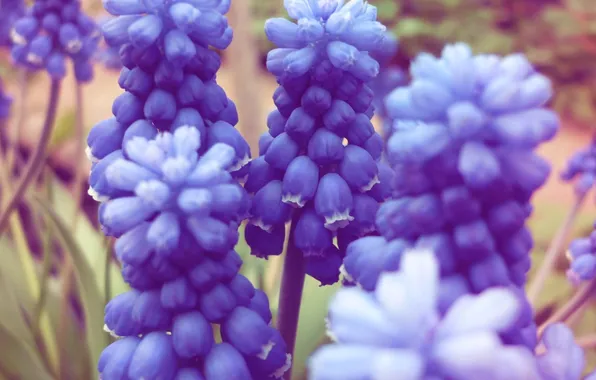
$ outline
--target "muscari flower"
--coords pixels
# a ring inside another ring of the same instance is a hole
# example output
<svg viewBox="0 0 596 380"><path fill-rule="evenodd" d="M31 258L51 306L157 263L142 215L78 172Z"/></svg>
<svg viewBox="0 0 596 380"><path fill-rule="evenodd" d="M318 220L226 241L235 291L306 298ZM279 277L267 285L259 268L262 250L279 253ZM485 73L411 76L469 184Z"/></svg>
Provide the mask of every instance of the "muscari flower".
<svg viewBox="0 0 596 380"><path fill-rule="evenodd" d="M440 262L430 250L412 250L402 255L400 271L382 273L374 293L355 287L341 289L330 303L328 321L328 334L337 344L327 345L316 351L309 361L309 379L317 380L407 379L411 380L434 379L472 380L480 379L507 380L540 380L533 353L525 346L509 346L502 344L498 334L513 326L523 310L517 295L506 288L490 288L476 295L467 294L460 297L443 313L439 311L438 303L440 288Z"/></svg>
<svg viewBox="0 0 596 380"><path fill-rule="evenodd" d="M571 242L566 255L570 263L570 267L567 271L567 277L572 284L576 286L585 281L593 280L596 276L596 231L593 231L589 237L576 239Z"/></svg>
<svg viewBox="0 0 596 380"><path fill-rule="evenodd" d="M46 70L53 79L62 79L66 74L66 63L68 57L72 60L76 79L80 82L87 82L92 79L93 73L91 58L95 52L100 38L99 30L95 22L82 12L80 1L76 0L36 0L23 16L15 21L11 30L12 46L11 54L17 65L22 66L30 70Z"/></svg>
<svg viewBox="0 0 596 380"><path fill-rule="evenodd" d="M22 17L25 13L25 4L23 0L3 0L0 4L0 47L10 47L12 43L10 34L11 32L12 26L16 20Z"/></svg>
<svg viewBox="0 0 596 380"><path fill-rule="evenodd" d="M561 174L561 177L564 181L569 182L574 181L574 188L577 195L583 197L596 183L596 137L594 137L589 145L585 148L575 153L568 162L566 167Z"/></svg>
<svg viewBox="0 0 596 380"><path fill-rule="evenodd" d="M105 329L120 339L105 349L100 358L98 369L103 380L140 379L264 379L281 377L289 366L285 343L277 331L269 325L271 318L267 297L238 272L242 263L234 248L238 237L237 226L249 207L249 197L227 170L235 160L235 149L222 143L213 144L204 154L199 154L201 141L199 130L192 126L180 126L172 132L161 133L152 138L134 136L127 142L121 155L109 163L103 172L105 187L111 191L111 199L100 205L100 223L107 236L116 236L115 253L122 265L124 278L134 289L111 300L105 308ZM216 344L211 324L219 324L223 343Z"/></svg>
<svg viewBox="0 0 596 380"><path fill-rule="evenodd" d="M293 243L305 255L308 274L327 284L338 281L341 258L349 242L372 231L372 220L380 202L389 196L388 168L379 161L383 145L382 139L374 130L371 120L374 112L372 91L368 84L379 72L379 64L368 54L384 47L385 27L376 20L376 8L361 0L344 1L336 0L287 0L283 3L294 22L281 18L269 19L265 25L265 31L270 41L279 47L268 53L267 66L280 85L272 96L276 107L267 118L268 131L260 139L260 157L251 162L245 188L254 195L250 221L252 225L246 228L246 239L254 254L260 256L276 255L282 253L286 222L293 218L295 225ZM338 240L338 246L333 243L336 236Z"/></svg>
<svg viewBox="0 0 596 380"><path fill-rule="evenodd" d="M559 123L557 115L545 107L552 94L549 80L535 71L524 56L517 54L501 58L490 55L473 56L469 47L463 44L446 46L440 59L422 53L411 66L412 84L391 92L386 101L389 116L394 119L394 132L388 143L388 157L395 170L395 197L381 206L376 216L376 227L383 237L368 237L355 242L348 249L344 267L347 277L368 290L374 290L380 272L397 269L400 256L407 247L427 247L436 251L441 263L442 278L451 285L444 290L444 300L454 300L467 292L477 293L494 286L509 286L522 295L533 241L525 222L533 210L529 202L532 195L545 181L550 171L550 165L535 153L535 148L555 135ZM536 337L530 305L526 303L518 328L504 334L504 340L511 344L524 343L529 347L534 347Z"/></svg>
<svg viewBox="0 0 596 380"><path fill-rule="evenodd" d="M201 30L201 35L191 34L194 54L188 61L164 51L158 43L142 45L121 25L132 18L149 29L155 24L168 26L160 29L160 33L173 32L180 33L181 29L177 29L170 13L180 15L177 6L190 6L189 4L178 2L174 4L158 1L152 5L153 13L119 16L105 23L103 29L106 40L112 46L119 46L121 62L124 66L121 71L118 85L126 91L114 101L112 108L113 117L100 122L93 127L88 137L88 155L94 164L90 184L90 194L96 197L101 191L102 184L95 181L102 176L93 174L118 154L131 136L139 135L151 138L155 130L166 131L181 125L191 125L199 130L202 141L200 155L208 147L221 141L235 148L236 158L233 171L237 177L245 175L244 166L250 158L249 146L234 126L238 121L236 107L216 81L216 75L221 63L220 56L209 47L215 40L201 36L213 36L221 32L218 24L228 24L222 13L226 11L230 1L199 2L195 11L209 16L209 20L221 20L216 23L200 23L200 28L214 28L210 31ZM117 9L128 9L134 3L108 2L104 5L112 14ZM180 44L168 43L168 49L184 48ZM189 28L204 19L187 20ZM137 30L137 23L131 23L130 28ZM170 9L171 13L165 12L166 8Z"/></svg>

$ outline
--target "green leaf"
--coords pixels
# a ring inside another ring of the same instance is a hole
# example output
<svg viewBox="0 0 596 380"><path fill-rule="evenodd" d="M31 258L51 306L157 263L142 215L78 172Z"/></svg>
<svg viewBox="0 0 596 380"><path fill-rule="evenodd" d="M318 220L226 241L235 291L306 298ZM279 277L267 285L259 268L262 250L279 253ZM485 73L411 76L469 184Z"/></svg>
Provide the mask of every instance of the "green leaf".
<svg viewBox="0 0 596 380"><path fill-rule="evenodd" d="M98 281L94 272L87 260L79 245L72 236L68 226L64 223L59 215L50 205L46 205L43 201L37 201L38 207L48 215L65 249L71 256L73 263L75 277L84 311L86 330L86 338L89 351L92 368L94 368L99 359L100 354L103 349L109 342L109 336L102 330L103 322L103 316L104 298L100 291L101 287L98 287ZM98 378L95 374L94 378Z"/></svg>
<svg viewBox="0 0 596 380"><path fill-rule="evenodd" d="M85 216L81 215L77 221L76 227L72 233L77 244L81 248L83 256L94 274L97 288L100 292L101 297L105 297L104 285L106 248L103 234L95 228ZM72 226L75 207L74 200L71 194L61 182L57 180L52 183L53 201L53 209L61 211L56 215L65 226ZM118 264L114 263L110 266L111 286L110 293L112 297L125 292L129 290L129 286L124 282Z"/></svg>
<svg viewBox="0 0 596 380"><path fill-rule="evenodd" d="M399 14L400 10L400 4L393 0L386 0L379 2L375 3L377 10L378 19L380 20L389 21L393 20Z"/></svg>
<svg viewBox="0 0 596 380"><path fill-rule="evenodd" d="M71 138L74 134L75 130L75 109L70 109L59 116L56 121L55 126L51 135L49 144L47 149L51 150L55 148Z"/></svg>
<svg viewBox="0 0 596 380"><path fill-rule="evenodd" d="M22 313L21 306L10 282L7 281L7 277L4 273L8 272L12 269L3 265L0 277L0 298L2 302L0 309L0 373L7 373L22 380L52 380L52 376L47 370L36 348L32 332L25 323L25 319Z"/></svg>
<svg viewBox="0 0 596 380"><path fill-rule="evenodd" d="M326 324L325 320L327 316L328 305L331 298L341 286L339 282L331 286L320 287L319 282L308 276L307 275L303 292L295 351L293 361L293 376L305 376L307 359L315 349L319 346L321 341L326 338Z"/></svg>
<svg viewBox="0 0 596 380"><path fill-rule="evenodd" d="M412 37L426 35L431 35L433 31L433 25L426 21L422 19L416 18L403 18L397 22L394 31L398 38L407 37Z"/></svg>

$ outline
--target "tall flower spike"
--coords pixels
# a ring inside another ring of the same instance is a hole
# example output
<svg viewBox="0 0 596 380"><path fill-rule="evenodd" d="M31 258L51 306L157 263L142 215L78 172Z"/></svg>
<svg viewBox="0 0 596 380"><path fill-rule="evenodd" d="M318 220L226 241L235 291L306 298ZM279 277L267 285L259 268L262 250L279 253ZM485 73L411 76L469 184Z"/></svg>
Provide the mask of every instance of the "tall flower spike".
<svg viewBox="0 0 596 380"><path fill-rule="evenodd" d="M401 270L380 275L376 290L372 293L356 287L340 289L330 303L328 321L328 334L337 343L325 346L316 351L309 361L309 378L313 380L405 379L420 380L429 378L466 380L483 379L539 379L536 362L531 351L524 346L507 346L502 344L498 334L508 329L514 324L522 310L518 297L507 288L495 288L486 290L477 295L465 295L460 298L441 316L438 304L440 288L439 261L430 250L413 250L405 253L401 259Z"/></svg>
<svg viewBox="0 0 596 380"><path fill-rule="evenodd" d="M285 345L278 332L269 325L271 318L267 297L238 272L242 261L233 249L238 239L237 227L249 208L249 197L227 171L235 159L234 147L221 143L215 144L200 156L200 131L192 126L180 126L173 133L163 132L150 139L139 136L132 137L127 143L123 154L109 163L105 169L105 186L113 198L100 206L100 222L107 235L116 236L115 253L123 267L123 275L133 290L118 296L108 303L105 310L105 329L114 335L124 337L105 349L97 367L104 380L151 378L175 379L191 373L209 380L238 378L247 379L280 378L289 366ZM221 325L223 344L215 344L212 328L213 323Z"/></svg>
<svg viewBox="0 0 596 380"><path fill-rule="evenodd" d="M388 158L395 170L395 198L381 206L376 217L376 227L383 236L372 241L358 241L349 246L344 268L349 277L369 290L374 290L378 275L384 270L395 270L399 264L395 260L407 246L428 247L435 250L440 261L442 278L452 284L442 292L442 303L446 306L461 294L476 293L495 286L513 287L521 296L530 264L530 252L533 242L525 221L531 213L530 197L545 182L551 167L535 153L535 148L555 135L559 124L557 115L545 107L552 94L549 80L535 71L523 55L516 54L502 58L490 55L473 56L469 47L462 43L446 46L440 59L423 53L411 65L412 85L396 89L386 99L387 112L394 121L394 132L388 142ZM533 349L536 338L529 305L525 302L525 309L516 328L503 334L504 341L512 344L523 343Z"/></svg>
<svg viewBox="0 0 596 380"><path fill-rule="evenodd" d="M209 47L225 48L222 38L231 38L231 33L224 15L229 8L229 0L204 1L188 3L180 2L128 2L107 0L104 5L110 13L121 15L103 23L104 38L111 47L120 49L120 58L123 65L119 80L120 87L126 91L113 102L112 111L114 117L100 122L93 127L87 141L89 157L95 164L92 174L90 194L96 197L101 192L102 166L100 162L121 150L129 139L134 136L153 137L157 131L173 130L182 125L190 125L201 131L201 154L210 146L220 142L230 145L235 149L236 155L233 166L234 176L243 177L247 168L243 168L250 158L249 146L238 131L232 127L238 122L236 107L216 81L216 75L221 63L220 55ZM193 51L189 59L183 58L177 53ZM155 41L146 39L155 36Z"/></svg>
<svg viewBox="0 0 596 380"><path fill-rule="evenodd" d="M72 59L76 80L80 82L89 82L93 76L93 71L91 59L97 48L100 37L99 30L95 22L82 11L80 1L76 0L55 1L49 0L36 0L23 16L14 22L11 29L12 47L12 57L16 64L31 70L46 70L52 79L62 79L66 73L66 58Z"/></svg>
<svg viewBox="0 0 596 380"><path fill-rule="evenodd" d="M380 183L382 139L374 130L371 120L374 112L372 91L368 84L378 75L379 65L371 55L385 47L385 27L376 20L376 8L361 0L348 1L298 0L284 2L288 14L295 22L280 18L269 19L264 26L268 37L278 48L268 53L267 68L277 79L279 86L272 97L276 106L267 119L268 131L261 138L261 157L251 163L245 188L254 194L250 222L261 229L247 227L245 234L254 254L261 256L280 254L284 245L264 242L260 235L283 233L285 223L294 218L297 227L292 242L306 256L306 272L326 285L339 279L339 264L344 252L333 245L334 237L349 229L344 235L350 241L371 232L371 225L358 221L357 204L367 194L366 204L374 211L387 195L388 182Z"/></svg>

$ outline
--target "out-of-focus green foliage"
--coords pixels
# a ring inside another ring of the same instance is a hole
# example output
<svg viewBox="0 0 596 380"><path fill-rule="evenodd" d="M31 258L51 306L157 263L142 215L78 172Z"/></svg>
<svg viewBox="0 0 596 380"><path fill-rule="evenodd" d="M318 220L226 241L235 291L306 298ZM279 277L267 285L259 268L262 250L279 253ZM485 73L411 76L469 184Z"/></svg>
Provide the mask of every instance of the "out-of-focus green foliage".
<svg viewBox="0 0 596 380"><path fill-rule="evenodd" d="M420 52L439 53L445 44L460 41L470 44L475 52L505 54L516 52L524 52L540 70L553 80L555 87L554 107L566 118L570 118L579 124L592 125L596 117L596 30L596 3L591 0L396 0L368 0L377 7L379 19L400 38L400 63L405 65ZM263 34L263 22L269 17L284 16L281 1L273 0L252 1L255 17L254 31L258 34L263 56L272 47Z"/></svg>

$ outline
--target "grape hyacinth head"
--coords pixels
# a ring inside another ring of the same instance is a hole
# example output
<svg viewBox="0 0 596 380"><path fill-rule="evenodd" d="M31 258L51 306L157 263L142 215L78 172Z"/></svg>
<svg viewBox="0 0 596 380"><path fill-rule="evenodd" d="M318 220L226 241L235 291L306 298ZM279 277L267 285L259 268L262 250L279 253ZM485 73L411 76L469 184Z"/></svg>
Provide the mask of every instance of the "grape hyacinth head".
<svg viewBox="0 0 596 380"><path fill-rule="evenodd" d="M436 251L439 258L443 285L440 299L444 309L462 294L479 292L495 286L509 286L522 295L534 240L524 222L532 212L530 197L548 178L551 166L535 153L535 148L555 135L559 124L557 114L545 107L552 94L550 80L535 71L523 55L515 54L502 58L491 55L474 56L466 44L446 46L440 59L423 53L411 64L412 84L398 88L387 97L386 104L389 115L394 121L394 131L388 142L387 156L395 171L394 198L381 206L376 216L376 227L383 237L367 237L350 244L343 268L349 278L371 292L374 288L379 275L383 270L395 270L399 264L399 257L407 247L425 247ZM526 303L518 328L504 334L504 341L512 344L523 343L533 349L536 337L530 305Z"/></svg>
<svg viewBox="0 0 596 380"><path fill-rule="evenodd" d="M293 244L306 257L306 272L326 285L337 281L343 252L350 241L373 231L373 222L378 203L388 197L390 169L379 162L383 144L382 139L374 130L371 120L374 112L372 91L368 84L379 73L379 64L368 54L384 47L385 27L376 20L376 8L361 0L345 2L338 0L287 0L283 3L294 22L281 18L269 19L264 26L269 40L279 47L268 53L267 68L277 79L279 86L272 97L277 108L267 116L268 132L262 135L259 143L260 157L251 162L245 188L254 195L250 223L246 230L246 239L254 255L265 257L282 253L285 234L285 223L294 218Z"/></svg>
<svg viewBox="0 0 596 380"><path fill-rule="evenodd" d="M176 379L185 378L214 380L225 379L258 379L279 378L289 366L285 345L278 332L269 325L271 318L267 297L238 272L243 261L234 250L238 237L237 227L249 207L249 197L227 170L234 162L236 153L231 146L221 143L213 145L202 155L198 154L201 142L199 130L192 126L180 126L171 133L163 132L152 138L136 136L127 141L123 155L109 164L105 172L106 186L112 189L110 200L100 205L100 222L105 233L118 238L115 244L115 254L122 264L124 278L134 289L118 296L108 303L105 310L106 330L122 338L104 350L98 366L102 379ZM220 325L223 342L216 345L211 324Z"/></svg>
<svg viewBox="0 0 596 380"><path fill-rule="evenodd" d="M596 183L596 135L587 147L575 153L569 160L565 169L561 174L561 177L564 181L569 182L574 181L574 190L579 197L583 197L587 192L593 188Z"/></svg>
<svg viewBox="0 0 596 380"><path fill-rule="evenodd" d="M574 239L568 248L566 255L570 263L570 267L567 271L567 277L574 286L578 286L581 282L596 279L596 231L593 231L589 237Z"/></svg>
<svg viewBox="0 0 596 380"><path fill-rule="evenodd" d="M76 79L80 82L89 82L93 76L93 71L91 59L97 48L100 37L99 30L93 19L87 16L82 10L80 0L36 0L23 16L16 21L11 29L12 47L11 54L16 64L31 70L46 70L52 79L62 79L66 74L66 59L72 60Z"/></svg>
<svg viewBox="0 0 596 380"><path fill-rule="evenodd" d="M113 117L100 122L93 127L88 137L88 155L94 164L90 180L90 194L96 198L99 193L106 195L106 190L102 189L105 164L120 154L123 147L132 136L153 137L155 130L164 131L184 125L191 125L201 132L200 154L204 153L205 149L219 142L233 146L237 154L233 170L236 177L244 177L246 170L245 165L250 159L249 145L233 126L239 121L235 105L217 83L216 76L221 64L221 58L211 47L223 48L229 44L227 35L232 36L225 17L221 12L226 12L229 5L229 0L198 2L196 9L188 3L153 2L151 12L139 2L106 2L105 6L110 13L125 14L107 21L103 26L104 37L111 47L120 46L120 56L123 67L120 74L119 85L126 91L116 98L112 106ZM189 61L178 55L187 52L186 43L169 42L166 49L163 41L171 34L182 38L181 33L190 38L192 54ZM178 6L194 8L187 16L201 14L201 18L185 20L189 24L175 24L173 17L181 16ZM159 25L159 34L152 43L143 43L139 36ZM212 22L203 22L207 16ZM188 31L188 35L181 32Z"/></svg>
<svg viewBox="0 0 596 380"><path fill-rule="evenodd" d="M538 380L537 366L532 352L524 346L508 346L502 344L498 334L512 327L523 309L516 294L507 288L490 288L476 295L464 295L454 302L444 314L439 311L440 275L440 262L431 251L417 249L403 254L399 271L383 273L374 292L355 287L340 289L330 303L328 321L328 334L337 343L321 347L309 360L309 380L405 379L445 379L470 380L485 379L504 380L515 379Z"/></svg>
<svg viewBox="0 0 596 380"><path fill-rule="evenodd" d="M2 0L0 3L0 48L5 47L10 47L12 43L11 34L12 25L13 25L15 21L23 16L26 8L23 0Z"/></svg>

